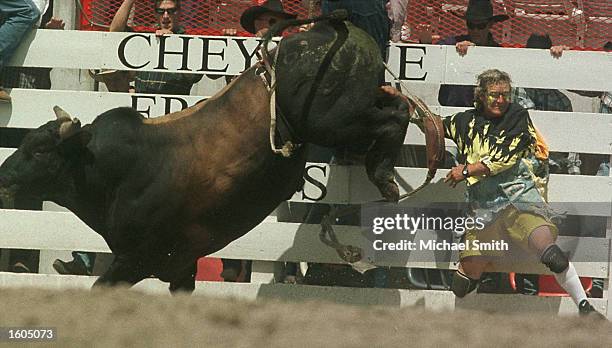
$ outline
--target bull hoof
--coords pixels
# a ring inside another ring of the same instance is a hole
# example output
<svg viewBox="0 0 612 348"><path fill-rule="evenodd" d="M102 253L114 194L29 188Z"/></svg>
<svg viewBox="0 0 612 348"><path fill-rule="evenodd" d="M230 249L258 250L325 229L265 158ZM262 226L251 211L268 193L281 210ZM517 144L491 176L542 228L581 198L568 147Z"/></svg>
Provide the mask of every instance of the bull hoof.
<svg viewBox="0 0 612 348"><path fill-rule="evenodd" d="M396 203L399 201L400 194L399 193L399 188L397 184L393 181L389 182L388 182L381 186L379 186L379 189L382 195L387 202Z"/></svg>

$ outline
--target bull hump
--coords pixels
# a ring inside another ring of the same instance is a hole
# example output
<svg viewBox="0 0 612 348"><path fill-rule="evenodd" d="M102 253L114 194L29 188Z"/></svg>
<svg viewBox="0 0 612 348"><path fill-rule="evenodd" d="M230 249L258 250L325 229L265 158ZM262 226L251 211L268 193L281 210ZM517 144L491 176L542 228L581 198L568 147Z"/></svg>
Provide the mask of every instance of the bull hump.
<svg viewBox="0 0 612 348"><path fill-rule="evenodd" d="M122 107L118 108L112 109L100 115L94 120L94 124L98 123L106 123L108 122L134 125L141 124L144 118L140 113L133 109L128 107Z"/></svg>

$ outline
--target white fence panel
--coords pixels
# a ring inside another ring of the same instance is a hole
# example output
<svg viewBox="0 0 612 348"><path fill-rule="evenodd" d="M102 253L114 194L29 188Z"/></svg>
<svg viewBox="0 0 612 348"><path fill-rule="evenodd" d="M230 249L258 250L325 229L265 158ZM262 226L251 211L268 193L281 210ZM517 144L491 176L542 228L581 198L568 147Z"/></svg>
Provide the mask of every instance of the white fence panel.
<svg viewBox="0 0 612 348"><path fill-rule="evenodd" d="M254 53L259 41L253 38L206 36L174 35L158 38L153 34L42 30L37 30L30 33L13 57L11 65L59 68L91 69L156 70L226 75L238 74L255 62ZM453 46L392 44L390 51L389 65L392 71L402 79L414 82L460 84L473 84L478 73L486 69L497 68L509 72L517 86L542 88L609 90L609 73L612 69L612 54L603 52L565 52L562 59L553 59L547 50L534 50L484 47L472 47L466 56L460 57ZM537 64L533 62L547 62L547 64Z"/></svg>
<svg viewBox="0 0 612 348"><path fill-rule="evenodd" d="M54 118L52 106L59 105L74 117L78 117L83 124L90 123L100 114L115 107L124 106L131 106L142 112L145 117L154 117L177 111L183 107L190 106L208 97L202 96L151 95L141 94L77 91L61 91L12 89L13 104L0 104L0 127L29 128L36 128ZM599 114L538 111L530 111L534 123L543 134L552 151L608 154L612 154L612 124L607 116ZM424 145L424 137L418 128L413 125L409 129L404 144ZM430 106L432 112L445 116L467 109L435 106ZM568 130L571 130L572 141L568 141ZM448 140L447 145L453 144Z"/></svg>
<svg viewBox="0 0 612 348"><path fill-rule="evenodd" d="M151 34L37 30L30 34L13 59L12 65L80 69L161 70L225 75L238 73L251 65L258 40L249 38L176 35L159 39ZM496 68L509 72L517 86L543 88L598 90L610 90L610 72L612 68L612 54L601 52L565 52L562 58L555 61L546 50L471 47L468 56L459 57L453 46L417 45L399 45L390 47L390 69L404 80L426 83L470 84L483 69ZM433 308L479 308L503 305L516 310L552 309L556 312L576 312L569 300L482 296L459 301L445 292L418 292L372 289L336 289L313 287L252 284L198 284L198 290L210 293L230 293L251 298L273 294L294 298L326 298L363 303L411 305L423 300ZM58 104L87 124L102 112L116 106L134 106L149 117L158 116L196 102L205 97L183 96L152 96L76 91L68 92L13 89L13 104L0 104L0 127L34 128L53 118L51 107ZM560 237L560 244L573 252L574 258L593 262L575 262L580 275L608 278L604 299L593 302L611 317L609 283L612 252L610 230L612 210L612 177L552 175L550 186L550 201L570 203L564 206L569 214L608 216L608 238ZM71 213L0 210L0 248L11 248L108 252L108 248L102 239ZM342 263L334 251L318 240L319 225L275 222L271 216L249 233L212 256L255 260L259 262L300 261ZM612 124L607 116L585 113L532 112L532 118L554 151L612 154ZM361 203L379 199L380 195L367 179L363 168L309 163L309 173L326 186L325 195L315 186L307 184L303 192L296 193L290 201L312 203L314 197L325 203ZM386 254L371 252L365 258L377 265L453 269L456 256L448 253L434 253L423 258L400 253ZM89 286L93 280L86 277L57 277L42 275L0 274L0 286L41 285L62 288L72 281L77 286ZM451 190L440 181L447 172L442 169L432 183L410 202L425 205L432 202L463 202L462 188ZM369 250L375 235L355 227L335 226L341 241ZM403 193L421 184L426 170L418 168L398 168L398 178ZM514 271L546 273L544 267L535 262L511 266ZM424 137L412 126L404 144L423 145ZM456 108L432 107L434 112L447 115L460 110ZM160 283L148 279L142 286L159 291ZM15 150L0 149L0 163ZM508 270L510 265L500 265L497 270ZM428 232L424 231L416 238L425 238Z"/></svg>

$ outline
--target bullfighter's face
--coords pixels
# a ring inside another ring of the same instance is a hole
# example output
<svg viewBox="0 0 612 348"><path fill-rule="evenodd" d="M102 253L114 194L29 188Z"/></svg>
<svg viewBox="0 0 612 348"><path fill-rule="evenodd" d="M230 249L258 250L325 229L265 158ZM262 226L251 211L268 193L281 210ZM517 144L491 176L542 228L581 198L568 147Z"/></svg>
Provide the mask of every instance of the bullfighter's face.
<svg viewBox="0 0 612 348"><path fill-rule="evenodd" d="M511 100L511 86L507 83L498 83L487 86L487 93L483 96L481 101L483 106L483 111L486 116L492 118L498 118L503 116L507 110L510 104Z"/></svg>

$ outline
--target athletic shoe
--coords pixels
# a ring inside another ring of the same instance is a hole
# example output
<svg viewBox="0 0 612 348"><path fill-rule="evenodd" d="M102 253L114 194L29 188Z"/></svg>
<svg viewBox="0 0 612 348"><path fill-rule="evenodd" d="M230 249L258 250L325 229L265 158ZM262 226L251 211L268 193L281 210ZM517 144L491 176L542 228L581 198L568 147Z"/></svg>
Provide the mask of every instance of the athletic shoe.
<svg viewBox="0 0 612 348"><path fill-rule="evenodd" d="M69 262L65 262L57 258L53 263L53 268L60 274L82 275L86 275L91 276L91 273L83 263L79 259L75 259Z"/></svg>
<svg viewBox="0 0 612 348"><path fill-rule="evenodd" d="M589 300L583 299L580 303L578 307L579 311L579 315L582 317L591 317L593 318L606 320L606 317L602 314L597 311L588 301Z"/></svg>

